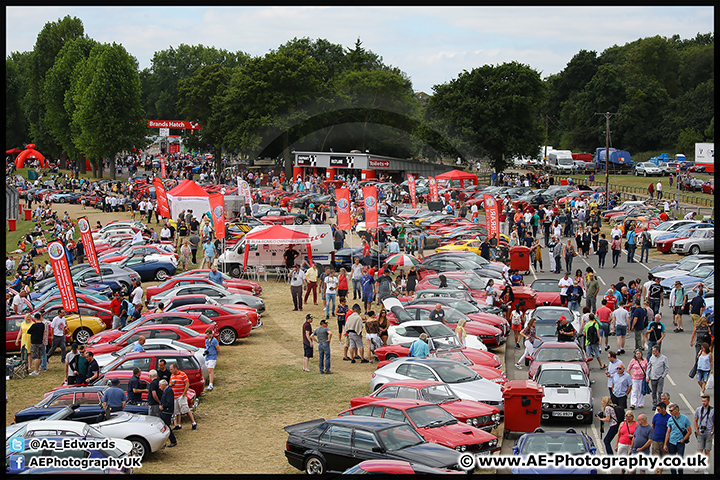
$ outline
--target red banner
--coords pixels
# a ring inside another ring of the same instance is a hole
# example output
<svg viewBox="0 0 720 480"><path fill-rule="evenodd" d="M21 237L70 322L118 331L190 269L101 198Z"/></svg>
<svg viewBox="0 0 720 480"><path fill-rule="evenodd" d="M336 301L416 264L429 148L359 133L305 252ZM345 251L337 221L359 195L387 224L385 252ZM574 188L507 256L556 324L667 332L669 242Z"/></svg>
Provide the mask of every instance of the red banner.
<svg viewBox="0 0 720 480"><path fill-rule="evenodd" d="M435 177L428 177L428 181L430 201L435 202L439 201L439 197L437 183L435 179Z"/></svg>
<svg viewBox="0 0 720 480"><path fill-rule="evenodd" d="M180 153L180 144L170 143L167 148L168 154Z"/></svg>
<svg viewBox="0 0 720 480"><path fill-rule="evenodd" d="M350 213L350 204L349 189L345 188L340 188L335 190L338 219L338 228L341 230L350 230L351 226Z"/></svg>
<svg viewBox="0 0 720 480"><path fill-rule="evenodd" d="M203 127L199 124L187 121L171 120L148 120L148 128L160 128L183 129L199 130Z"/></svg>
<svg viewBox="0 0 720 480"><path fill-rule="evenodd" d="M413 175L408 175L408 184L409 192L411 200L412 208L416 208L417 204L416 190L415 179Z"/></svg>
<svg viewBox="0 0 720 480"><path fill-rule="evenodd" d="M48 252L56 281L58 286L62 301L63 308L68 312L74 312L78 311L78 305L75 291L69 267L67 255L64 245L61 241L53 241L48 246Z"/></svg>
<svg viewBox="0 0 720 480"><path fill-rule="evenodd" d="M377 192L376 186L367 186L363 188L363 193L365 217L366 229L378 228Z"/></svg>
<svg viewBox="0 0 720 480"><path fill-rule="evenodd" d="M165 159L161 157L160 160L160 162L161 178L164 179L166 178L166 170Z"/></svg>
<svg viewBox="0 0 720 480"><path fill-rule="evenodd" d="M225 224L224 201L224 196L219 193L210 195L209 200L211 213L216 236L217 239L225 239Z"/></svg>
<svg viewBox="0 0 720 480"><path fill-rule="evenodd" d="M491 195L486 194L484 197L484 206L486 221L486 226L488 234L488 237L492 237L495 233L500 234L499 223L499 215L498 204L495 198Z"/></svg>
<svg viewBox="0 0 720 480"><path fill-rule="evenodd" d="M159 215L165 218L170 218L171 216L169 205L165 189L162 183L161 179L156 177L153 182L155 189Z"/></svg>
<svg viewBox="0 0 720 480"><path fill-rule="evenodd" d="M100 275L100 271L99 262L96 251L93 238L92 239L91 227L89 222L86 217L80 217L78 220L78 226L81 234L81 238L86 256L87 256L88 262L98 275Z"/></svg>

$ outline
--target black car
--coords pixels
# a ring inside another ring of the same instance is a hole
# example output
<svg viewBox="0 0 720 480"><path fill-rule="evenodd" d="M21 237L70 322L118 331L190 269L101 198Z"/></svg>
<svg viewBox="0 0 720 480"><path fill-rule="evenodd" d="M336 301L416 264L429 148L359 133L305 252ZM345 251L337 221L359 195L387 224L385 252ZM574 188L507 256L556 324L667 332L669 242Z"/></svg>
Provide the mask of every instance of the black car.
<svg viewBox="0 0 720 480"><path fill-rule="evenodd" d="M284 427L289 436L286 444L285 455L292 466L309 474L321 474L331 471L341 472L364 460L387 459L421 463L430 467L462 470L458 463L458 452L448 447L426 441L407 423L381 418L358 416L349 416L326 420L322 418Z"/></svg>
<svg viewBox="0 0 720 480"><path fill-rule="evenodd" d="M354 259L356 258L360 259L360 264L364 266L372 266L377 267L383 263L389 255L381 252L380 254L377 250L370 248L370 255L363 256L363 247L345 247L340 249L335 252L335 267L339 269L340 267L349 268L354 263Z"/></svg>

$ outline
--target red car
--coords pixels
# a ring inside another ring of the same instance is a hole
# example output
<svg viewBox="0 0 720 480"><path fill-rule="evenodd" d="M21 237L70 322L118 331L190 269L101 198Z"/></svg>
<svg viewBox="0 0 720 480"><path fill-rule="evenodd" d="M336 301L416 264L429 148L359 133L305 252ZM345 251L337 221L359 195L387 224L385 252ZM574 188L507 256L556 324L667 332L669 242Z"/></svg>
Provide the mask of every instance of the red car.
<svg viewBox="0 0 720 480"><path fill-rule="evenodd" d="M202 304L217 305L221 305L214 299L205 295L182 295L173 298L165 308L166 312L176 311L180 307L186 305L198 305ZM259 318L260 316L255 309L244 305L236 304L227 304L223 306L246 314L253 328L263 325Z"/></svg>
<svg viewBox="0 0 720 480"><path fill-rule="evenodd" d="M474 304L457 299L456 301L449 301L445 299L439 300L432 297L416 299L412 297L399 297L398 299L402 302L404 306L415 305L422 305L422 304L434 306L438 303L452 307L457 309L468 316L472 315L472 319L492 326L501 330L504 336L508 336L510 329L510 324L506 319L498 315L488 313L482 311Z"/></svg>
<svg viewBox="0 0 720 480"><path fill-rule="evenodd" d="M111 353L137 341L140 336L147 338L167 338L180 341L201 348L205 348L205 335L199 333L184 326L178 325L159 325L153 324L138 327L106 343L96 343L89 347L86 351L92 351L97 354Z"/></svg>
<svg viewBox="0 0 720 480"><path fill-rule="evenodd" d="M174 288L186 285L210 285L217 286L217 284L205 276L175 276L156 286L149 286L146 290L146 305L157 295ZM233 293L248 294L248 290L243 290L231 287L224 287L228 292Z"/></svg>
<svg viewBox="0 0 720 480"><path fill-rule="evenodd" d="M714 194L714 179L710 179L705 181L702 185L702 191L705 193Z"/></svg>
<svg viewBox="0 0 720 480"><path fill-rule="evenodd" d="M224 305L194 304L180 306L172 311L177 312L184 312L194 314L199 314L212 320L217 326L218 336L218 340L221 345L230 345L234 343L237 338L244 338L250 335L252 328L252 324L249 319L247 314L242 311L237 310Z"/></svg>
<svg viewBox="0 0 720 480"><path fill-rule="evenodd" d="M558 200L558 204L562 204L569 203L573 200L577 201L581 199L586 200L594 195L594 191L579 190L570 192L567 196L563 197Z"/></svg>
<svg viewBox="0 0 720 480"><path fill-rule="evenodd" d="M672 245L676 241L684 239L689 238L694 230L681 230L679 234L677 232L675 237L656 241L655 244L657 250L665 254L671 253Z"/></svg>
<svg viewBox="0 0 720 480"><path fill-rule="evenodd" d="M241 278L234 278L227 274L223 273L223 285L227 287L234 288L241 290L245 290L251 294L259 296L262 292L262 286L257 282ZM211 270L209 269L196 269L192 270L189 270L180 274L177 274L170 278L173 278L188 276L194 276L207 277Z"/></svg>
<svg viewBox="0 0 720 480"><path fill-rule="evenodd" d="M366 405L382 399L405 398L417 399L435 403L440 405L460 422L478 427L488 431L497 426L501 418L501 412L497 407L474 401L461 399L456 396L449 385L434 380L405 380L385 384L370 395L351 399L351 407L356 407Z"/></svg>
<svg viewBox="0 0 720 480"><path fill-rule="evenodd" d="M442 350L432 352L431 355L438 358L449 358L459 362L467 366L486 379L502 385L508 382L506 374L500 369L474 363L465 353L465 349L456 349L448 351ZM386 358L378 363L378 369L390 363L394 358L395 352L405 353L397 349L388 349L381 354ZM407 352L409 355L409 346ZM377 355L379 359L381 355ZM388 352L393 350L393 353Z"/></svg>
<svg viewBox="0 0 720 480"><path fill-rule="evenodd" d="M338 416L355 415L362 415L378 417L402 421L410 425L428 441L451 448L470 452L476 454L488 454L500 450L497 437L485 431L470 425L460 423L447 411L437 404L421 400L405 399L380 399L369 405L355 407L341 412Z"/></svg>
<svg viewBox="0 0 720 480"><path fill-rule="evenodd" d="M95 306L106 310L110 310L110 300L104 301L99 301L95 298L81 293L76 293L78 305L82 304ZM34 305L35 309L28 313L34 314L40 311L49 309L52 305L61 304L62 300L61 295L57 294L50 297L41 304Z"/></svg>
<svg viewBox="0 0 720 480"><path fill-rule="evenodd" d="M189 313L162 312L143 315L138 319L129 323L124 327L120 329L116 329L106 330L90 337L87 344L89 346L97 344L107 343L133 330L138 327L146 325L181 325L199 333L203 334L207 328L212 328L217 335L218 329L218 325L210 319L198 313Z"/></svg>
<svg viewBox="0 0 720 480"><path fill-rule="evenodd" d="M536 372L541 364L546 363L560 362L565 363L575 363L581 366L585 374L589 376L589 369L587 362L593 359L591 357L587 357L578 344L574 342L562 342L546 341L533 351L532 355L525 358L526 363L529 363L528 379L534 378Z"/></svg>
<svg viewBox="0 0 720 480"><path fill-rule="evenodd" d="M465 472L461 471L429 467L420 463L412 463L398 460L381 459L377 460L366 460L347 470L345 473L350 474L405 474L410 475L421 474L425 475L454 474L460 474L467 475Z"/></svg>
<svg viewBox="0 0 720 480"><path fill-rule="evenodd" d="M502 330L472 318L477 314L466 315L454 308L445 306L443 309L445 316L443 323L453 330L457 327L458 322L462 317L467 320L465 327L468 336L477 336L487 348L493 348L498 347L504 343L505 337ZM436 308L432 305L408 305L403 308L414 320L429 320L429 315ZM399 322L392 310L387 312L387 317L390 325L399 325Z"/></svg>
<svg viewBox="0 0 720 480"><path fill-rule="evenodd" d="M190 389L203 393L205 386L205 381L203 369L195 357L193 353L184 351L152 350L146 351L129 353L102 368L100 373L106 380L115 376L122 378L129 374L132 375L133 368L138 367L144 373L154 370L158 370L158 360L165 360L168 370L173 363L177 363L179 369L187 375L190 383ZM118 372L128 372L122 374ZM129 380L129 376L125 377Z"/></svg>
<svg viewBox="0 0 720 480"><path fill-rule="evenodd" d="M536 279L530 286L537 294L536 304L539 306L550 306L548 305L558 306L562 305L560 297L560 289L558 286L558 280L554 279Z"/></svg>
<svg viewBox="0 0 720 480"><path fill-rule="evenodd" d="M458 349L454 348L449 351L461 350L467 359L477 365L493 368L499 367L501 364L500 358L494 353L473 348L462 348ZM375 354L381 362L386 360L389 361L395 358L408 356L411 343L402 343L400 344L393 344L380 347L375 350ZM430 337L429 343L432 352L436 352L441 348L435 346L436 339Z"/></svg>

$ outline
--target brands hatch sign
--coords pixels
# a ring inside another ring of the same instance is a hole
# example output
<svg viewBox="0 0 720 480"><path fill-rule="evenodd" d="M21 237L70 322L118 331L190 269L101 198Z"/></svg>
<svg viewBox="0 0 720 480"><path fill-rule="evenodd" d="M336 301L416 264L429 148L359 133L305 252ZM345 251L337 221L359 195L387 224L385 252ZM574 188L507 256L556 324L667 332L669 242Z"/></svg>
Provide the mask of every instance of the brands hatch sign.
<svg viewBox="0 0 720 480"><path fill-rule="evenodd" d="M201 125L197 123L185 121L175 120L148 120L148 128L162 128L183 129L198 130L203 129Z"/></svg>

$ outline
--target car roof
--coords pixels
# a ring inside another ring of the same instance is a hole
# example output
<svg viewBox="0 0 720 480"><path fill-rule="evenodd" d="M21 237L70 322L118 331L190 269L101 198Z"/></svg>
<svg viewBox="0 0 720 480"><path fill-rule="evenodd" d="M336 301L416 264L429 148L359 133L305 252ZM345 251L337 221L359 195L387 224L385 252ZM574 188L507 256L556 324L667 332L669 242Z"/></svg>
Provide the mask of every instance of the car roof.
<svg viewBox="0 0 720 480"><path fill-rule="evenodd" d="M412 357L398 357L398 358L393 360L393 361L390 365L394 364L407 363L420 363L425 364L430 366L451 365L455 365L461 363L454 360L445 358L429 357L424 358Z"/></svg>
<svg viewBox="0 0 720 480"><path fill-rule="evenodd" d="M133 352L129 352L124 355L122 359L129 359L149 357L155 357L160 356L162 357L170 355L176 356L177 355L192 357L194 357L194 353L189 351L181 350L147 350L149 351Z"/></svg>
<svg viewBox="0 0 720 480"><path fill-rule="evenodd" d="M82 431L87 424L75 421L65 420L43 420L42 422L38 421L37 422L33 421L28 423L26 428L34 430L41 429L43 430L48 429L64 429L76 431Z"/></svg>
<svg viewBox="0 0 720 480"><path fill-rule="evenodd" d="M411 407L427 405L434 405L433 403L421 400L402 398L395 398L391 399L384 399L378 400L369 404L371 406L375 405L379 405L398 408L401 409L406 409ZM362 407L360 406L352 408L353 410Z"/></svg>
<svg viewBox="0 0 720 480"><path fill-rule="evenodd" d="M431 380L426 380L409 379L405 380L399 380L391 382L384 384L382 388L390 386L406 386L410 387L423 388L427 386L440 385L444 385L444 383L439 381Z"/></svg>
<svg viewBox="0 0 720 480"><path fill-rule="evenodd" d="M545 370L567 370L578 371L583 372L582 366L576 363L545 363L540 365L539 364L539 368Z"/></svg>
<svg viewBox="0 0 720 480"><path fill-rule="evenodd" d="M338 417L327 420L327 422L337 425L346 426L350 428L356 426L360 426L369 430L382 430L391 427L406 425L408 423L382 418L359 415L350 415L346 416Z"/></svg>

